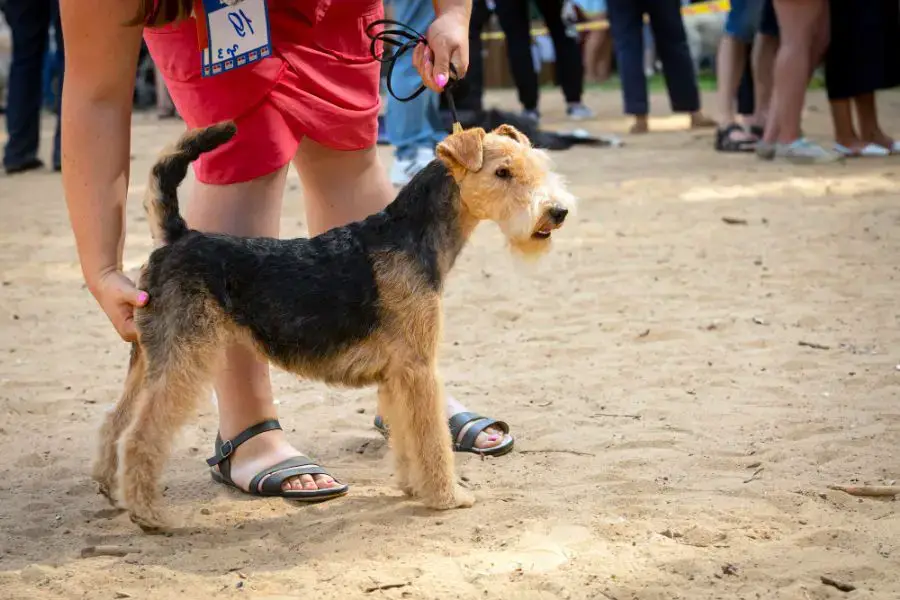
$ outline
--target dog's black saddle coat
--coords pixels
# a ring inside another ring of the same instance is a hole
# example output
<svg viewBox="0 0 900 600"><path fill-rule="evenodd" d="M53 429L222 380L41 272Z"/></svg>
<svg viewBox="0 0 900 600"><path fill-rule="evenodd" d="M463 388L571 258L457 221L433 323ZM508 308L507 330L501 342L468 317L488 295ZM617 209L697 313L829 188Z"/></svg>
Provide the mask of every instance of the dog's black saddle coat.
<svg viewBox="0 0 900 600"><path fill-rule="evenodd" d="M150 296L150 311L155 298L164 299L176 285L182 294L211 296L235 323L248 329L272 358L322 359L339 353L369 336L378 326L382 314L373 259L381 253L399 255L408 261L417 280L409 286L410 293L424 286L439 293L443 283L438 258L450 251L451 263L462 247L459 223L459 189L442 162L434 161L411 181L388 207L364 220L330 230L310 239L245 238L192 231L151 254L153 266L144 285Z"/></svg>

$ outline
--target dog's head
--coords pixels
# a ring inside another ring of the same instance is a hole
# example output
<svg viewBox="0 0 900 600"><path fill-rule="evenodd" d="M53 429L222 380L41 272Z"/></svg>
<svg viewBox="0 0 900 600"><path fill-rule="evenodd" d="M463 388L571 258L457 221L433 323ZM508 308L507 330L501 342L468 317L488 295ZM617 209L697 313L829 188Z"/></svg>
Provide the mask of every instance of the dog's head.
<svg viewBox="0 0 900 600"><path fill-rule="evenodd" d="M533 148L529 139L512 126L502 125L488 133L478 127L450 135L437 146L437 156L449 169L460 189L461 199L465 212L477 220L490 220L496 222L514 250L529 255L538 255L549 249L553 232L562 226L568 214L574 207L575 198L566 190L562 178L551 169L551 161L544 151Z"/></svg>

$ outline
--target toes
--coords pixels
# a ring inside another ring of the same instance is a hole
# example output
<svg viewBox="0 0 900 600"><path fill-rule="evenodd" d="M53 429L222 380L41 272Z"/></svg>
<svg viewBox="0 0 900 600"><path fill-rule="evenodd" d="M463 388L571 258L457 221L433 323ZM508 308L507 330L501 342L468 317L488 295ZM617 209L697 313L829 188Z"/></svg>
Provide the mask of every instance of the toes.
<svg viewBox="0 0 900 600"><path fill-rule="evenodd" d="M475 442L475 447L483 449L496 447L501 443L504 437L503 432L495 427L489 427L478 435Z"/></svg>
<svg viewBox="0 0 900 600"><path fill-rule="evenodd" d="M305 474L298 477L291 477L282 484L283 491L314 491L320 489L328 489L339 485L330 475L316 475L314 476Z"/></svg>
<svg viewBox="0 0 900 600"><path fill-rule="evenodd" d="M338 485L332 477L328 475L315 475L315 482L319 490L320 489L326 489L334 487Z"/></svg>
<svg viewBox="0 0 900 600"><path fill-rule="evenodd" d="M305 489L311 489L306 487L307 481L312 483L311 477L307 475L305 475L298 477L293 477L289 478L282 483L282 491L301 491ZM314 486L312 489L316 489Z"/></svg>

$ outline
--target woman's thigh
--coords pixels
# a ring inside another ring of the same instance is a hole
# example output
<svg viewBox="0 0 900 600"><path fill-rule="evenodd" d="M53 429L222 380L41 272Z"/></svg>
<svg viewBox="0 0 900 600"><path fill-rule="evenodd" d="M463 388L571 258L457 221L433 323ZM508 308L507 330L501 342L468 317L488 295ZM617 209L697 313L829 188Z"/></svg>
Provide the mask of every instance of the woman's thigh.
<svg viewBox="0 0 900 600"><path fill-rule="evenodd" d="M275 237L279 235L283 195L288 165L270 173L245 182L218 185L205 183L195 180L190 198L184 209L185 217L189 226L202 231L224 233L247 237L260 236Z"/></svg>
<svg viewBox="0 0 900 600"><path fill-rule="evenodd" d="M776 13L781 36L781 43L785 45L807 45L812 43L820 33L818 29L822 26L824 18L827 24L827 15L828 5L826 0L774 0L773 4Z"/></svg>
<svg viewBox="0 0 900 600"><path fill-rule="evenodd" d="M303 195L310 236L316 235L334 227L360 220L381 210L393 200L395 193L374 145L365 149L349 151L335 150L306 137L301 143L293 162L303 185Z"/></svg>
<svg viewBox="0 0 900 600"><path fill-rule="evenodd" d="M197 43L197 27L194 19L157 29L145 30L145 39L169 89L173 101L189 127L203 127L225 120L234 120L239 128L236 137L223 147L202 156L193 166L198 180L206 184L221 185L252 181L278 171L292 161L302 140L308 138L337 150L356 151L376 144L380 64L371 56L366 27L384 14L380 0L343 0L339 3L308 0L287 0L271 5L268 16L274 53L265 59L210 77L201 76Z"/></svg>

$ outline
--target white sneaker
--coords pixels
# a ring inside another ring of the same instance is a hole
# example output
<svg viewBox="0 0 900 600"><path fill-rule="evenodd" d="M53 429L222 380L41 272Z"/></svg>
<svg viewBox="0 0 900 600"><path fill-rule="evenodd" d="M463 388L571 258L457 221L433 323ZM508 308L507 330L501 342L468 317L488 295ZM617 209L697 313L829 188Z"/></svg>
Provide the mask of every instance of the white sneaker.
<svg viewBox="0 0 900 600"><path fill-rule="evenodd" d="M522 117L532 121L535 125L539 124L540 120L540 112L536 109L531 110L524 110L520 113Z"/></svg>
<svg viewBox="0 0 900 600"><path fill-rule="evenodd" d="M774 153L774 158L779 159L783 159L794 164L814 164L838 162L845 158L839 152L828 150L817 144L804 138L800 138L789 144L775 144Z"/></svg>
<svg viewBox="0 0 900 600"><path fill-rule="evenodd" d="M566 111L569 118L573 120L582 120L591 119L595 116L593 111L585 105L581 103L573 103L568 105Z"/></svg>
<svg viewBox="0 0 900 600"><path fill-rule="evenodd" d="M435 157L433 148L420 147L412 158L400 159L395 159L390 171L390 180L393 185L402 187L408 183L415 175L429 164Z"/></svg>

